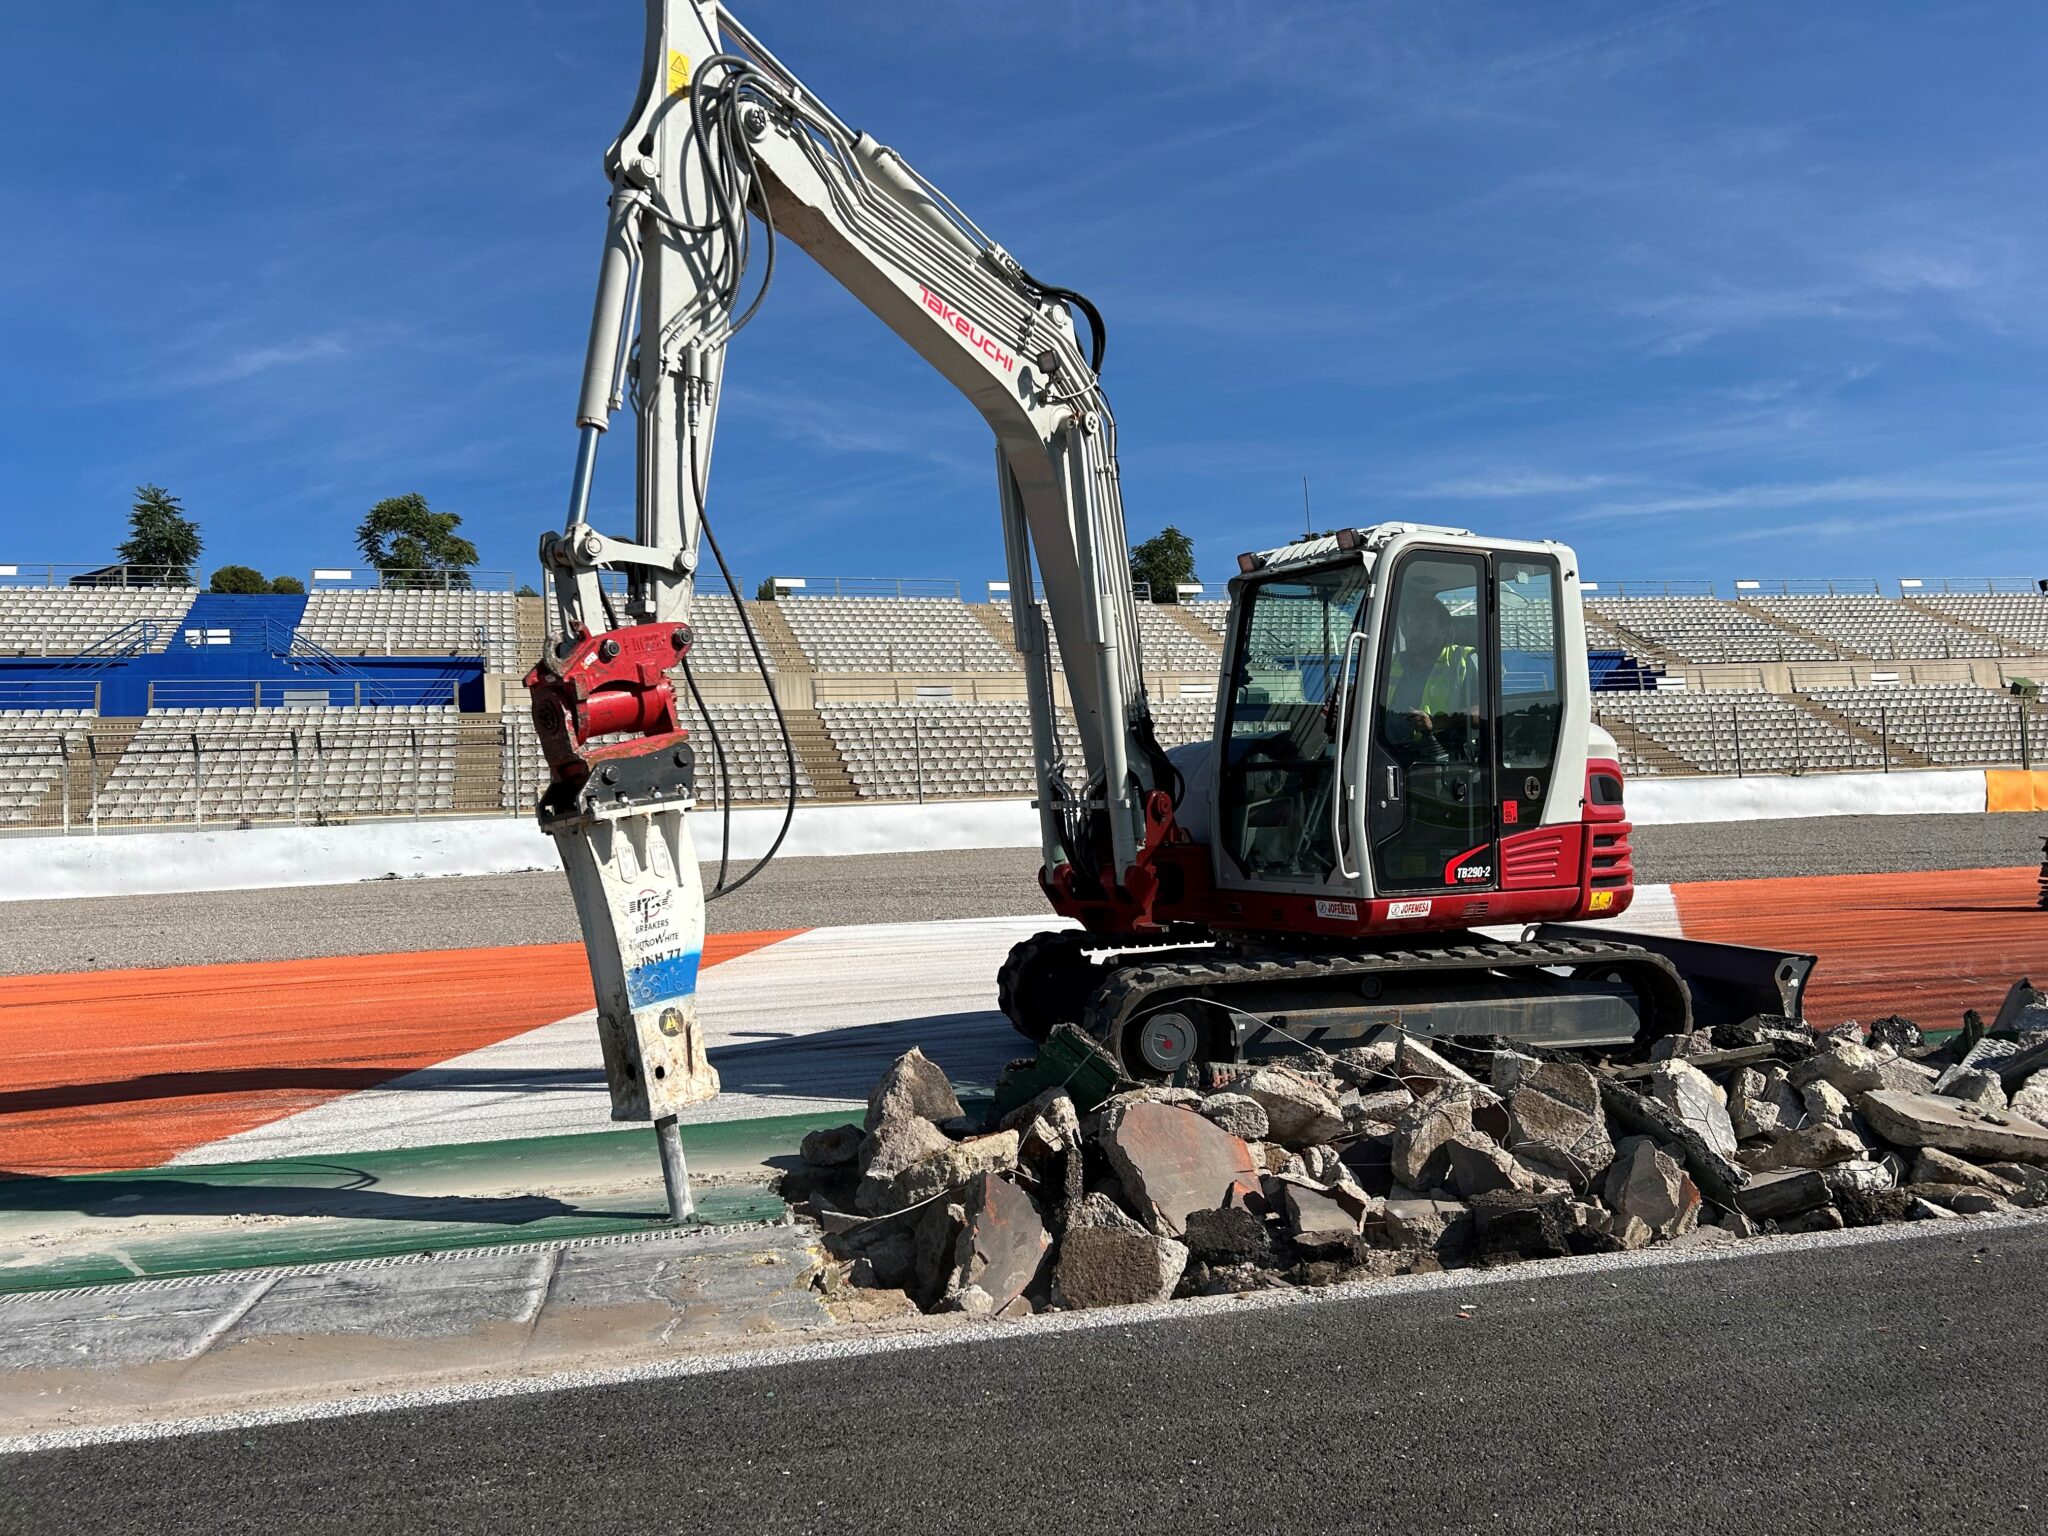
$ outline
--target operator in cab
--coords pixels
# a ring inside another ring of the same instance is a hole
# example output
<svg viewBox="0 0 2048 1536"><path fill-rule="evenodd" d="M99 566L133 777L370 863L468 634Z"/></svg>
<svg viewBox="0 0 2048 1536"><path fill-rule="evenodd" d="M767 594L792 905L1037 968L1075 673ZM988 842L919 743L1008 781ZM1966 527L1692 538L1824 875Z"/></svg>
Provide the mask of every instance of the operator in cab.
<svg viewBox="0 0 2048 1536"><path fill-rule="evenodd" d="M1389 705L1388 740L1410 762L1444 762L1469 757L1478 747L1481 677L1476 649L1458 640L1458 627L1439 601L1433 599L1412 604L1403 615L1402 636L1405 645L1393 660L1387 697Z"/></svg>

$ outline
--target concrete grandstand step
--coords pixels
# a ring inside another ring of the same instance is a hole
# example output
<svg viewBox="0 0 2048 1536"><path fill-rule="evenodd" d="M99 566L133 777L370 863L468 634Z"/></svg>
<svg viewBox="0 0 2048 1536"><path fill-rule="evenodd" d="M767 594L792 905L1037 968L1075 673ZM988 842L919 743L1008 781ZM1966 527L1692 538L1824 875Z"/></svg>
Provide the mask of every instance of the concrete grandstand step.
<svg viewBox="0 0 2048 1536"><path fill-rule="evenodd" d="M2008 646L2012 644L2014 637L1970 620L1957 613L1941 609L1921 599L1902 597L1902 605L1950 627Z"/></svg>
<svg viewBox="0 0 2048 1536"><path fill-rule="evenodd" d="M1599 720L1600 726L1615 738L1624 774L1632 773L1640 763L1654 764L1662 775L1698 774L1702 771L1676 750L1628 721L1604 714ZM1597 712L1600 701L1597 695L1593 704Z"/></svg>
<svg viewBox="0 0 2048 1536"><path fill-rule="evenodd" d="M847 768L845 761L816 708L800 709L784 704L781 712L791 734L791 743L810 778L810 799L828 802L851 802L860 798L859 791Z"/></svg>
<svg viewBox="0 0 2048 1536"><path fill-rule="evenodd" d="M1604 614L1589 614L1588 619L1611 633L1624 644L1625 648L1640 659L1660 662L1669 665L1685 665L1688 659ZM1589 645L1595 643L1589 634Z"/></svg>
<svg viewBox="0 0 2048 1536"><path fill-rule="evenodd" d="M755 601L744 604L745 613L752 622L755 633L776 670L785 673L809 674L813 667L774 601Z"/></svg>
<svg viewBox="0 0 2048 1536"><path fill-rule="evenodd" d="M1021 653L1016 649L1012 617L1009 610L991 603L972 603L966 605L968 610L997 643L1012 655L1017 655L1021 661Z"/></svg>
<svg viewBox="0 0 2048 1536"><path fill-rule="evenodd" d="M455 744L453 763L454 776L452 808L458 812L491 813L504 808L504 792L501 780L502 736L496 722L479 719L474 721L466 720Z"/></svg>
<svg viewBox="0 0 2048 1536"><path fill-rule="evenodd" d="M1878 749L1881 754L1888 754L1892 764L1904 767L1923 768L1938 766L1932 758L1904 744L1895 738L1871 729L1847 714L1834 709L1809 695L1796 694L1787 696L1792 704L1838 730L1857 738Z"/></svg>
<svg viewBox="0 0 2048 1536"><path fill-rule="evenodd" d="M1154 611L1161 617L1169 620L1181 627L1208 649L1221 654L1221 637L1213 627L1183 604L1156 604Z"/></svg>
<svg viewBox="0 0 2048 1536"><path fill-rule="evenodd" d="M1763 622L1809 642L1823 649L1850 659L1869 659L1861 652L1850 648L1838 638L1803 627L1784 615L1750 602L1739 602L1737 606Z"/></svg>

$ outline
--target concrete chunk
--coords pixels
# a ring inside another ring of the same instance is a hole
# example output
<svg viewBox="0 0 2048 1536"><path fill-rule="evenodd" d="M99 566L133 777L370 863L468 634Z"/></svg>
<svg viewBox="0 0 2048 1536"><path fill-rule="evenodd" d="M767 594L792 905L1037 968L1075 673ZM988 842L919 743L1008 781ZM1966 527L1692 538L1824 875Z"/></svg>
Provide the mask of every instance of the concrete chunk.
<svg viewBox="0 0 2048 1536"><path fill-rule="evenodd" d="M1822 1168L1867 1156L1869 1149L1854 1133L1832 1124L1815 1124L1785 1136L1767 1148L1745 1159L1753 1174L1793 1168Z"/></svg>
<svg viewBox="0 0 2048 1536"><path fill-rule="evenodd" d="M945 1150L953 1144L933 1122L916 1115L905 1112L889 1115L870 1128L856 1155L862 1173L878 1180L886 1180L912 1164Z"/></svg>
<svg viewBox="0 0 2048 1536"><path fill-rule="evenodd" d="M968 1182L962 1202L964 1216L955 1247L953 1272L946 1287L947 1307L980 1319L995 1316L1016 1301L1036 1281L1052 1242L1034 1202L1023 1189L991 1173L981 1173Z"/></svg>
<svg viewBox="0 0 2048 1536"><path fill-rule="evenodd" d="M1170 1105L1142 1102L1126 1107L1105 1130L1100 1144L1134 1206L1151 1230L1172 1238L1182 1235L1190 1211L1216 1207L1259 1189L1258 1176L1246 1144L1193 1112Z"/></svg>
<svg viewBox="0 0 2048 1536"><path fill-rule="evenodd" d="M941 1149L885 1178L871 1169L856 1191L855 1202L859 1210L878 1215L901 1210L960 1186L982 1172L1005 1172L1016 1166L1019 1137L1013 1130L974 1138L959 1143L943 1140Z"/></svg>
<svg viewBox="0 0 2048 1536"><path fill-rule="evenodd" d="M1663 1103L1621 1084L1606 1080L1601 1086L1603 1104L1615 1124L1658 1138L1660 1142L1675 1146L1692 1178L1704 1194L1723 1207L1737 1206L1736 1194L1748 1182L1748 1172L1715 1147Z"/></svg>
<svg viewBox="0 0 2048 1536"><path fill-rule="evenodd" d="M1726 1158L1736 1152L1737 1141L1722 1090L1698 1068L1682 1060L1671 1060L1661 1066L1647 1078L1647 1094L1669 1110L1713 1150Z"/></svg>
<svg viewBox="0 0 2048 1536"><path fill-rule="evenodd" d="M1302 1073L1283 1067L1262 1067L1237 1084L1238 1091L1264 1108L1268 1122L1267 1138L1294 1149L1328 1141L1345 1131L1344 1116L1334 1096L1321 1084Z"/></svg>
<svg viewBox="0 0 2048 1536"><path fill-rule="evenodd" d="M1247 1142L1262 1141L1268 1137L1271 1122L1266 1109L1257 1099L1243 1093L1223 1092L1208 1096L1200 1107L1200 1113L1227 1134Z"/></svg>
<svg viewBox="0 0 2048 1536"><path fill-rule="evenodd" d="M871 1132L889 1117L914 1115L937 1124L964 1113L945 1072L914 1046L889 1066L871 1092L863 1127Z"/></svg>
<svg viewBox="0 0 2048 1536"><path fill-rule="evenodd" d="M1442 1186L1447 1176L1449 1164L1448 1143L1455 1138L1474 1134L1474 1111L1482 1105L1498 1108L1498 1100L1488 1091L1475 1084L1459 1084L1438 1089L1411 1105L1395 1123L1392 1143L1393 1175L1399 1182L1417 1190Z"/></svg>
<svg viewBox="0 0 2048 1536"><path fill-rule="evenodd" d="M1603 1172L1614 1156L1595 1075L1581 1064L1504 1055L1496 1058L1492 1085L1505 1096L1509 1127L1506 1144L1521 1161L1584 1192Z"/></svg>
<svg viewBox="0 0 2048 1536"><path fill-rule="evenodd" d="M1922 1093L1876 1090L1862 1093L1857 1105L1877 1133L1896 1145L1910 1148L1933 1147L1967 1156L2048 1162L2048 1128L2006 1113L1984 1110L1965 1102Z"/></svg>
<svg viewBox="0 0 2048 1536"><path fill-rule="evenodd" d="M800 1145L799 1154L803 1162L814 1167L837 1167L852 1164L859 1155L865 1134L860 1126L849 1123L841 1126L813 1130L805 1135Z"/></svg>
<svg viewBox="0 0 2048 1536"><path fill-rule="evenodd" d="M1134 1232L1113 1226L1092 1226L1070 1229L1060 1246L1052 1281L1052 1301L1063 1308L1082 1309L1150 1302L1170 1298L1185 1269L1190 1251L1180 1242L1145 1231Z"/></svg>
<svg viewBox="0 0 2048 1536"><path fill-rule="evenodd" d="M2000 1077L1994 1072L1976 1068L1966 1068L1943 1076L1938 1095L1968 1103L1987 1111L2005 1111L2008 1107L2008 1101Z"/></svg>
<svg viewBox="0 0 2048 1536"><path fill-rule="evenodd" d="M1995 1173L1938 1148L1928 1147L1919 1150L1912 1164L1908 1181L1914 1184L1942 1184L1977 1185L1997 1193L2010 1195L2017 1188L2013 1182Z"/></svg>
<svg viewBox="0 0 2048 1536"><path fill-rule="evenodd" d="M1675 1238L1697 1224L1702 1196L1677 1159L1658 1149L1653 1139L1646 1136L1627 1138L1620 1144L1605 1181L1601 1196L1615 1217L1611 1230L1624 1247L1639 1247L1652 1240Z"/></svg>
<svg viewBox="0 0 2048 1536"><path fill-rule="evenodd" d="M1918 1063L1871 1048L1841 1036L1831 1037L1823 1050L1791 1070L1791 1081L1796 1088L1823 1079L1851 1098L1876 1089L1923 1092L1932 1090L1937 1074Z"/></svg>
<svg viewBox="0 0 2048 1536"><path fill-rule="evenodd" d="M1297 1243L1304 1248L1319 1249L1347 1246L1360 1234L1360 1223L1357 1217L1330 1194L1289 1181L1282 1184L1282 1200L1290 1231Z"/></svg>

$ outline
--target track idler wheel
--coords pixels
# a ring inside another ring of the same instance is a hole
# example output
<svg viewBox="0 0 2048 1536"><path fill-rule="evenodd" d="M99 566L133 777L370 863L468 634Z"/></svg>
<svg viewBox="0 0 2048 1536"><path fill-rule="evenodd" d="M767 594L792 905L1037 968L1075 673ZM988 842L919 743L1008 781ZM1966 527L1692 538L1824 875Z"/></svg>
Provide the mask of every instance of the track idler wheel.
<svg viewBox="0 0 2048 1536"><path fill-rule="evenodd" d="M1020 1034L1034 1043L1042 1043L1058 1023L1080 1024L1090 997L1110 970L1109 966L1088 960L1077 933L1049 933L1035 936L1015 946L998 974L999 1006Z"/></svg>

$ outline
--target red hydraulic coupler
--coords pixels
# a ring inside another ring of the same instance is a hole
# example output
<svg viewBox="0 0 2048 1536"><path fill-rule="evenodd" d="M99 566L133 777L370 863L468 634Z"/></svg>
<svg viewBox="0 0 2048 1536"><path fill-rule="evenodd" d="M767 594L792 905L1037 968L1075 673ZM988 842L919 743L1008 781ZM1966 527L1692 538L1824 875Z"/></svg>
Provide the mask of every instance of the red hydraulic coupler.
<svg viewBox="0 0 2048 1536"><path fill-rule="evenodd" d="M607 784L619 782L621 769L634 768L628 779L641 785L652 759L670 753L669 766L685 769L683 791L688 792L689 755L667 671L685 657L694 637L686 624L656 623L628 627L593 636L581 629L564 655L548 652L524 679L530 694L532 716L552 777L542 808L566 809L578 799L594 775ZM592 738L634 732L634 739L593 747L586 745Z"/></svg>

